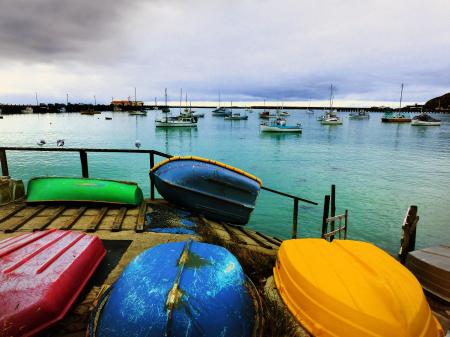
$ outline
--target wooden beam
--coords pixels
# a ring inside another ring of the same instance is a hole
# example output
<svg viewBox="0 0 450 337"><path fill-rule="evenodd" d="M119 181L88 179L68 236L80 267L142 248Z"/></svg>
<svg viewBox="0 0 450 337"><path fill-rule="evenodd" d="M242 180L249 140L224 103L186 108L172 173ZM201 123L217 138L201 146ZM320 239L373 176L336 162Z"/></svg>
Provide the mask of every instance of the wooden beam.
<svg viewBox="0 0 450 337"><path fill-rule="evenodd" d="M53 214L47 217L43 224L33 228L33 231L43 230L44 229L48 226L57 218L66 210L66 206L60 206Z"/></svg>
<svg viewBox="0 0 450 337"><path fill-rule="evenodd" d="M4 215L0 218L0 223L8 219L16 214L26 207L26 205L25 204L21 204L10 211Z"/></svg>
<svg viewBox="0 0 450 337"><path fill-rule="evenodd" d="M249 231L248 231L243 228L239 226L237 226L233 228L236 228L244 234L251 238L253 240L262 247L268 249L273 249L273 247L269 245L268 245L262 241L255 235Z"/></svg>
<svg viewBox="0 0 450 337"><path fill-rule="evenodd" d="M89 177L88 166L88 162L87 155L86 151L82 150L79 151L82 171L82 176L83 178L87 178Z"/></svg>
<svg viewBox="0 0 450 337"><path fill-rule="evenodd" d="M96 216L90 224L86 231L89 232L95 232L106 214L108 211L108 207L105 207L101 208Z"/></svg>
<svg viewBox="0 0 450 337"><path fill-rule="evenodd" d="M15 231L18 229L35 216L40 212L46 207L45 205L41 205L37 207L28 215L27 216L23 216L20 220L6 228L4 230L5 233L10 233Z"/></svg>
<svg viewBox="0 0 450 337"><path fill-rule="evenodd" d="M144 228L145 220L145 215L147 207L147 203L144 201L143 201L140 206L138 215L136 220L136 224L135 231L138 232L143 232Z"/></svg>
<svg viewBox="0 0 450 337"><path fill-rule="evenodd" d="M114 220L113 225L111 229L111 231L116 232L121 230L121 227L127 211L127 208L125 207L121 207L119 211Z"/></svg>
<svg viewBox="0 0 450 337"><path fill-rule="evenodd" d="M82 207L77 210L77 212L65 223L66 224L59 229L61 229L66 230L72 228L72 227L78 220L83 214L86 211L87 207Z"/></svg>
<svg viewBox="0 0 450 337"><path fill-rule="evenodd" d="M232 227L222 222L220 222L220 223L230 236L230 240L233 241L234 241L239 244L246 245L247 245L247 242L241 239L231 228Z"/></svg>
<svg viewBox="0 0 450 337"><path fill-rule="evenodd" d="M281 244L282 243L278 241L274 238L272 238L264 234L257 231L255 233L263 238L267 241L277 246L280 246Z"/></svg>

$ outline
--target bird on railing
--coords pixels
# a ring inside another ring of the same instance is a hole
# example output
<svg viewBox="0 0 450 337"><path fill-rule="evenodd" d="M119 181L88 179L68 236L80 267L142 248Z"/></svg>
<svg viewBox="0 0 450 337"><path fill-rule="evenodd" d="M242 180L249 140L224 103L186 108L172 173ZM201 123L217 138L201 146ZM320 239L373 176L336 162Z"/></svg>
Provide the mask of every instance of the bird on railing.
<svg viewBox="0 0 450 337"><path fill-rule="evenodd" d="M42 146L46 144L45 140L41 139L37 144L38 146Z"/></svg>
<svg viewBox="0 0 450 337"><path fill-rule="evenodd" d="M65 143L64 139L58 139L56 143L56 145L59 147L63 147L64 145L64 141Z"/></svg>
<svg viewBox="0 0 450 337"><path fill-rule="evenodd" d="M135 147L139 149L141 146L141 142L138 140L136 140L135 143Z"/></svg>

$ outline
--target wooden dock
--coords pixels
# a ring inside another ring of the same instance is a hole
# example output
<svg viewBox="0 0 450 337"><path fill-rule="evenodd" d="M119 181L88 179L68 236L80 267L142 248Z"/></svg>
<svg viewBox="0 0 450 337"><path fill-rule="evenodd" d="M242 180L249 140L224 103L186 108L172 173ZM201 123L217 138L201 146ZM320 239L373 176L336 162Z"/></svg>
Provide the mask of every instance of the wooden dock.
<svg viewBox="0 0 450 337"><path fill-rule="evenodd" d="M26 233L51 229L58 229L87 232L92 235L96 235L102 240L107 251L107 255L100 265L77 303L66 317L51 331L50 336L84 336L90 311L102 290L113 284L128 263L141 252L156 245L171 242L184 241L190 239L222 244L234 252L247 252L250 256L256 254L258 260L265 256L272 264L281 241L275 238L269 237L261 233L228 224L212 221L194 214L177 209L163 200L146 200L138 207L129 207L82 204L55 204L29 205L24 202L17 202L0 207L0 240ZM152 226L168 225L172 228L182 227L187 218L192 223L195 233L191 234L180 234L152 232ZM151 217L156 224L148 223Z"/></svg>

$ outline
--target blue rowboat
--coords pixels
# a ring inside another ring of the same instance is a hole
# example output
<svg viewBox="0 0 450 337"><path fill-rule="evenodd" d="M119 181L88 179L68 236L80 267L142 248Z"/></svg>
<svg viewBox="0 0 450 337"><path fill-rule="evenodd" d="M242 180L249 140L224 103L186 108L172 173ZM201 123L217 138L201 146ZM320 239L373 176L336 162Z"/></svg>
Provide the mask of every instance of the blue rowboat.
<svg viewBox="0 0 450 337"><path fill-rule="evenodd" d="M117 281L101 299L91 317L88 333L90 337L138 337L142 336L151 337L171 336L202 337L255 336L257 329L255 314L259 308L255 307L251 296L252 290L247 287L245 275L237 259L225 248L209 244L189 241L158 245L137 256L125 269Z"/></svg>
<svg viewBox="0 0 450 337"><path fill-rule="evenodd" d="M154 166L151 171L157 190L166 200L202 214L209 218L241 225L246 225L253 210L262 184L261 180L254 176L234 167L218 162L198 157L173 157Z"/></svg>

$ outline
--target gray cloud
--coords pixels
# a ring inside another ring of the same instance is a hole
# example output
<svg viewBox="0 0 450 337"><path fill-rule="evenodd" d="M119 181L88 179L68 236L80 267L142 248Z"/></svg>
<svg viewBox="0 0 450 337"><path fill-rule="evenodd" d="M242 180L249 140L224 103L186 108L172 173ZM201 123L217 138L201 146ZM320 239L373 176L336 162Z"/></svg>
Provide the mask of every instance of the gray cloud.
<svg viewBox="0 0 450 337"><path fill-rule="evenodd" d="M61 57L73 59L85 52L92 55L94 51L99 52L98 48L102 41L114 39L116 35L120 37L120 27L117 23L128 9L133 7L137 1L129 0L95 0L89 1L67 0L0 0L0 45L1 51L0 58L13 58L21 60L47 62Z"/></svg>
<svg viewBox="0 0 450 337"><path fill-rule="evenodd" d="M90 100L95 93L99 101L131 95L136 85L141 99L152 101L154 96L160 97L165 86L175 98L181 86L188 91L193 100L215 100L219 90L230 99L260 100L264 98L278 100L327 99L330 83L336 85L336 99L373 100L397 100L400 83L405 82L405 95L412 101L422 101L450 89L450 22L447 17L450 7L448 0L365 0L300 0L188 0L150 0L0 0L0 100L5 101L27 96L36 91L50 100L62 97L69 91L74 98Z"/></svg>

